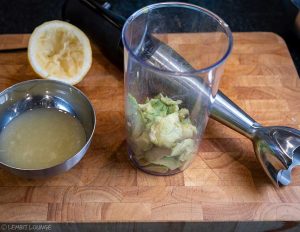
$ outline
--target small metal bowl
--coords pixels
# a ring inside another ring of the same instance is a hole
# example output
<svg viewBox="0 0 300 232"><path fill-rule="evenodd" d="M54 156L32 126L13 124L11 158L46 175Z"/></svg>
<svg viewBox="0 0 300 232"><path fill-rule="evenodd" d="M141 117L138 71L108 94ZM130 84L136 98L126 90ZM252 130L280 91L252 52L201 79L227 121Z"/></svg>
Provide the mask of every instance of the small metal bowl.
<svg viewBox="0 0 300 232"><path fill-rule="evenodd" d="M39 178L52 176L70 169L80 161L86 152L90 144L95 129L96 119L94 110L92 104L88 99L81 91L74 87L57 81L38 79L36 80L25 81L12 86L0 93L0 133L9 122L19 115L28 110L38 108L54 108L65 111L79 120L85 131L87 140L85 144L78 153L73 155L72 157L57 165L51 167L39 169L25 169L11 166L0 161L0 167L1 167L19 176L30 178Z"/></svg>

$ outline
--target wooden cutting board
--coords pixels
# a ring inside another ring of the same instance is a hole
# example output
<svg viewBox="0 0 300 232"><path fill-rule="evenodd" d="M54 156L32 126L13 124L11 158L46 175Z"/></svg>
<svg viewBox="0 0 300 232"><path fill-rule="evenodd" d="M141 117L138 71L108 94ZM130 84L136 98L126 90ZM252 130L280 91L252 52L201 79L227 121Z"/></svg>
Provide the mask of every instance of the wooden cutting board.
<svg viewBox="0 0 300 232"><path fill-rule="evenodd" d="M123 99L123 73L118 70L94 47L92 67L87 76L77 87L84 91L91 100L95 108L97 116L97 125L92 144L88 152L81 162L70 171L54 177L42 180L30 180L17 177L0 168L0 221L55 221L59 222L74 221L161 221L276 220L300 220L300 167L293 172L293 185L277 190L267 178L256 159L251 142L247 139L213 120L209 121L198 155L191 166L184 172L173 176L163 177L151 176L133 168L127 160L124 126ZM220 86L221 90L257 120L266 125L285 125L300 129L300 82L286 45L282 39L273 33L234 33L234 46L233 53L227 62ZM10 53L0 53L0 91L21 81L37 78L28 64L26 51ZM2 48L6 42L9 46L15 41L22 43L27 40L19 36L4 40L0 42ZM184 46L186 40L182 39L177 43L186 49L192 46Z"/></svg>

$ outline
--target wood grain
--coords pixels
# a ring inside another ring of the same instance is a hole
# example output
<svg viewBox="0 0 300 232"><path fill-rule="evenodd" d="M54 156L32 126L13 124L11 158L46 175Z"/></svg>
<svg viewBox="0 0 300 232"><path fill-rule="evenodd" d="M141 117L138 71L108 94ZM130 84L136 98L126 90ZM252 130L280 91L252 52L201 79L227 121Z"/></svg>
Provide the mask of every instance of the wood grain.
<svg viewBox="0 0 300 232"><path fill-rule="evenodd" d="M242 136L213 120L209 121L198 155L187 170L176 175L165 177L152 176L136 170L128 163L124 127L123 84L123 73L117 69L94 46L93 51L93 65L86 78L77 86L91 99L97 114L97 126L91 147L81 162L70 171L48 179L34 180L20 178L0 169L0 221L55 221L59 222L76 221L215 221L243 220L300 220L300 169L293 171L293 185L278 190L271 184L257 161L250 141ZM234 51L226 64L220 87L222 91L230 97L258 121L266 125L283 125L300 128L300 83L286 45L280 37L272 33L234 33ZM21 81L37 78L28 64L26 52L0 53L0 91ZM179 49L184 49L190 60L195 57L194 51L202 46L192 36L172 37L172 45ZM8 38L0 37L1 48L10 47L15 43L24 46L29 37L13 36ZM202 44L209 48L209 40Z"/></svg>
<svg viewBox="0 0 300 232"><path fill-rule="evenodd" d="M30 34L24 34L20 36L21 35L15 34L4 34L0 35L0 42L1 40L0 47L0 52L1 50L18 49L23 49L27 48L30 36Z"/></svg>

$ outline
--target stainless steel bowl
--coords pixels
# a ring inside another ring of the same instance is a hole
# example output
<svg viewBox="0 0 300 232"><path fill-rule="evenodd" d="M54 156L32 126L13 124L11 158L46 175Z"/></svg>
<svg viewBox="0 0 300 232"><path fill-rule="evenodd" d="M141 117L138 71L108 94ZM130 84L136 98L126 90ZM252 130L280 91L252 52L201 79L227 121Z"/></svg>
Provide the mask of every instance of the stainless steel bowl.
<svg viewBox="0 0 300 232"><path fill-rule="evenodd" d="M86 152L90 144L95 129L96 119L94 110L92 104L88 99L81 91L74 87L57 81L38 79L36 80L25 81L12 86L0 93L0 134L5 125L6 125L13 119L27 110L37 108L54 108L63 110L76 117L81 123L85 131L87 140L85 144L78 153L73 155L72 157L57 165L51 167L40 169L24 169L8 165L0 161L0 167L1 167L19 176L31 178L36 178L52 176L70 169L80 161Z"/></svg>

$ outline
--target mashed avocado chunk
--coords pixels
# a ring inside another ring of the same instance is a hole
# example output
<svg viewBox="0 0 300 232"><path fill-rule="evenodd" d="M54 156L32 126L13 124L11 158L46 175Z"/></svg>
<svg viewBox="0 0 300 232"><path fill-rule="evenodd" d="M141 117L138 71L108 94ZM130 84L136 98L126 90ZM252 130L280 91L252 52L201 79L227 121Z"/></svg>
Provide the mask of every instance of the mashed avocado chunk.
<svg viewBox="0 0 300 232"><path fill-rule="evenodd" d="M179 105L183 102L180 100L174 100L166 96L160 94L153 98L147 99L144 104L139 104L135 98L129 94L127 104L127 125L129 129L129 142L137 160L146 170L164 173L183 167L189 162L190 162L197 150L197 143L195 138L197 133L197 129L192 123L189 116L189 110L185 108L180 108Z"/></svg>

